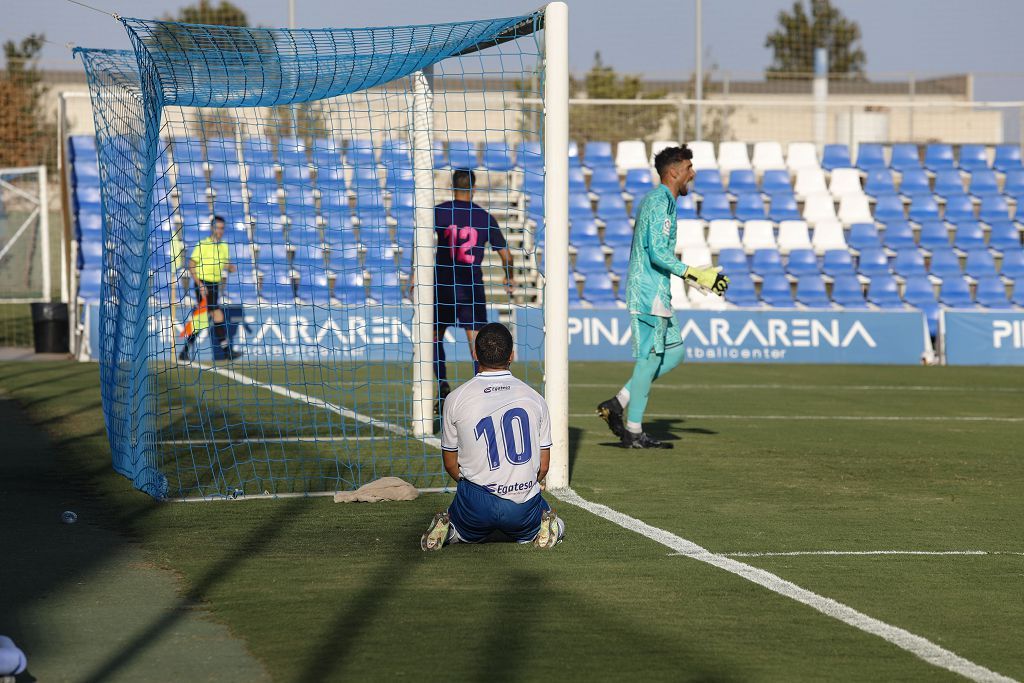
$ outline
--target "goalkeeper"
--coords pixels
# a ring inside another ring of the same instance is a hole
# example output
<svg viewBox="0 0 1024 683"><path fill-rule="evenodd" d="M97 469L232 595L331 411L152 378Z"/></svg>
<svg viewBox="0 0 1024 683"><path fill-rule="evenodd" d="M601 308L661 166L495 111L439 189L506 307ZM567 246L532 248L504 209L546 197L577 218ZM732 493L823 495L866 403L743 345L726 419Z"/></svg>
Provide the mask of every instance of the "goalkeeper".
<svg viewBox="0 0 1024 683"><path fill-rule="evenodd" d="M728 278L719 273L720 268L688 266L675 258L673 250L676 239L676 210L678 196L687 192L688 185L695 176L692 166L692 152L685 145L663 149L653 160L662 183L643 198L635 224L627 281L627 303L631 316L632 341L635 364L631 379L616 395L600 404L596 411L626 448L668 448L672 447L643 433L642 424L652 382L666 374L682 362L684 351L678 322L671 308L670 277L676 275L720 296L724 295L729 283ZM623 426L623 412L627 420Z"/></svg>

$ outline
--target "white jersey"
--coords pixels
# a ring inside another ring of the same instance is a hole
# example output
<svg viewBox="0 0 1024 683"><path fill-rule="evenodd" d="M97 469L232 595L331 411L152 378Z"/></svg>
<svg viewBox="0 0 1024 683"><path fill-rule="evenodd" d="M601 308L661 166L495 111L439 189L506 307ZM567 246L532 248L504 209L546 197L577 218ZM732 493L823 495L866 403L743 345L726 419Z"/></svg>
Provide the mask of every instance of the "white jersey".
<svg viewBox="0 0 1024 683"><path fill-rule="evenodd" d="M541 395L507 371L480 372L453 392L444 401L441 444L445 451L458 451L458 461L463 478L488 490L498 496L520 504L541 493L537 478L540 467L540 450L551 446L550 416L545 402Z"/></svg>

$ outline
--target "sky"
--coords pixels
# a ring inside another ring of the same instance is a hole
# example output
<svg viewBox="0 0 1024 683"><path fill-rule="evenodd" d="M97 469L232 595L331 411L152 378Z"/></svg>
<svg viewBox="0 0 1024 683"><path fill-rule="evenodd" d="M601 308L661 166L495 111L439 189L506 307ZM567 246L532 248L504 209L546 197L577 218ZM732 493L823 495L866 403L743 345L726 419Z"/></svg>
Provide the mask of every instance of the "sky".
<svg viewBox="0 0 1024 683"><path fill-rule="evenodd" d="M915 74L920 77L967 72L979 74L977 98L1024 99L1024 43L1019 36L1024 22L1024 1L1015 0L835 0L842 13L861 24L868 74ZM570 69L581 73L591 65L595 51L600 51L605 62L621 72L640 74L652 78L687 78L694 68L694 0L570 0ZM446 0L295 0L298 27L361 26L424 23L507 16L535 9L541 0L479 0L469 3ZM772 58L764 45L765 36L775 27L778 11L791 7L793 0L704 0L703 7L705 66L713 63L741 78L758 78ZM32 32L44 31L49 41L43 54L48 65L65 65L71 60L65 42L88 47L129 47L124 30L112 17L62 0L2 0L5 21L0 22L0 40L19 39ZM186 3L179 0L81 0L102 9L131 17L156 18L172 12ZM235 0L255 25L284 26L288 20L288 0Z"/></svg>

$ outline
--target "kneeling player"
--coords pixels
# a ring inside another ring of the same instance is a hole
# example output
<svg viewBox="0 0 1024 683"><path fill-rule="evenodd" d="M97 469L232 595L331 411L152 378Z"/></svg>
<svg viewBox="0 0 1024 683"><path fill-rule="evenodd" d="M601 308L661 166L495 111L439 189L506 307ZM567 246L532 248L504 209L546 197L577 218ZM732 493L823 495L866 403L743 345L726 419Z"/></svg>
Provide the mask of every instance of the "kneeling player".
<svg viewBox="0 0 1024 683"><path fill-rule="evenodd" d="M458 542L479 543L497 531L519 543L532 542L536 547L550 548L564 536L564 525L542 497L540 485L549 467L551 441L549 412L543 398L529 386L512 376L509 368L513 354L513 339L509 330L499 323L490 323L480 329L475 340L476 354L480 367L479 373L448 396L443 413L442 447L445 470L457 483L456 497L447 511L436 514L421 540L422 550L439 550L444 544Z"/></svg>

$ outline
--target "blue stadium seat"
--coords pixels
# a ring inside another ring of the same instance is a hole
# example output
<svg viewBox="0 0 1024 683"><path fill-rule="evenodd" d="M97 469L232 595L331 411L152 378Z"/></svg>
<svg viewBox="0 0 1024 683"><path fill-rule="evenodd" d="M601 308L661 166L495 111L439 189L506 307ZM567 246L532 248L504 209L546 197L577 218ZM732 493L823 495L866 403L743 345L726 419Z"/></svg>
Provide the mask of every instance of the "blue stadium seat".
<svg viewBox="0 0 1024 683"><path fill-rule="evenodd" d="M393 270L378 272L372 272L371 282L369 287L370 295L374 300L383 305L395 306L403 303L404 295L397 272Z"/></svg>
<svg viewBox="0 0 1024 683"><path fill-rule="evenodd" d="M950 277L961 277L962 273L959 261L959 257L949 248L934 251L931 258L930 269L931 274L943 280Z"/></svg>
<svg viewBox="0 0 1024 683"><path fill-rule="evenodd" d="M953 169L955 164L952 145L946 144L933 143L927 145L925 153L925 167L929 170L935 172L947 169Z"/></svg>
<svg viewBox="0 0 1024 683"><path fill-rule="evenodd" d="M489 171L502 172L510 171L514 166L514 161L511 150L506 142L487 142L484 147L482 163L483 167Z"/></svg>
<svg viewBox="0 0 1024 683"><path fill-rule="evenodd" d="M1014 144L1002 144L995 147L995 156L993 164L993 168L1004 173L1014 169L1022 168L1022 163L1021 146Z"/></svg>
<svg viewBox="0 0 1024 683"><path fill-rule="evenodd" d="M892 152L890 166L897 171L905 172L909 170L914 170L921 169L919 150L917 144L896 144L892 146Z"/></svg>
<svg viewBox="0 0 1024 683"><path fill-rule="evenodd" d="M729 175L729 180L728 191L734 194L753 193L759 192L753 169L739 169L737 170L732 170Z"/></svg>
<svg viewBox="0 0 1024 683"><path fill-rule="evenodd" d="M237 167L239 158L235 138L207 138L206 145L207 159L211 166L221 165L228 166L232 165Z"/></svg>
<svg viewBox="0 0 1024 683"><path fill-rule="evenodd" d="M97 155L95 143L95 137L92 135L77 135L68 137L68 148L70 156L72 162L85 158L96 159Z"/></svg>
<svg viewBox="0 0 1024 683"><path fill-rule="evenodd" d="M570 166L569 171L569 189L570 193L584 193L587 191L584 177L581 166Z"/></svg>
<svg viewBox="0 0 1024 683"><path fill-rule="evenodd" d="M874 168L867 173L867 177L864 188L865 193L872 196L895 194L896 192L893 172L887 168Z"/></svg>
<svg viewBox="0 0 1024 683"><path fill-rule="evenodd" d="M249 165L269 165L274 163L274 154L273 147L269 139L261 136L252 136L242 140L242 151L244 162Z"/></svg>
<svg viewBox="0 0 1024 683"><path fill-rule="evenodd" d="M847 241L849 246L858 251L862 249L871 248L877 248L881 246L881 240L876 225L872 223L856 223L851 225Z"/></svg>
<svg viewBox="0 0 1024 683"><path fill-rule="evenodd" d="M1014 169L1006 172L1005 182L1003 190L1004 194L1016 198L1019 202L1024 201L1024 169ZM994 173L990 172L993 177L993 183L995 182L994 177ZM990 192L987 194L998 194L995 192Z"/></svg>
<svg viewBox="0 0 1024 683"><path fill-rule="evenodd" d="M900 297L897 281L890 275L879 275L878 277L872 278L869 286L868 299L870 302L883 309L899 309L903 308L903 302Z"/></svg>
<svg viewBox="0 0 1024 683"><path fill-rule="evenodd" d="M750 276L744 270L738 272L734 275L730 275L730 285L725 297L726 301L736 306L743 307L759 307L760 301L756 293L754 284Z"/></svg>
<svg viewBox="0 0 1024 683"><path fill-rule="evenodd" d="M703 169L697 172L693 185L693 190L700 194L719 194L723 192L723 184L721 175L718 169Z"/></svg>
<svg viewBox="0 0 1024 683"><path fill-rule="evenodd" d="M790 274L799 278L808 275L820 275L820 270L816 254L812 249L794 249L789 253L787 261L786 271Z"/></svg>
<svg viewBox="0 0 1024 683"><path fill-rule="evenodd" d="M633 229L628 218L624 216L620 217L610 218L603 218L605 223L604 244L617 249L620 248L628 249L631 244L633 235Z"/></svg>
<svg viewBox="0 0 1024 683"><path fill-rule="evenodd" d="M967 252L965 271L967 275L973 278L978 279L997 276L993 255L988 249L982 248L975 248Z"/></svg>
<svg viewBox="0 0 1024 683"><path fill-rule="evenodd" d="M921 247L927 250L944 249L950 246L949 230L945 223L938 221L929 221L922 223L919 238L919 243Z"/></svg>
<svg viewBox="0 0 1024 683"><path fill-rule="evenodd" d="M823 280L820 276L805 276L797 281L797 287L796 300L800 303L810 308L831 308L831 302L827 294Z"/></svg>
<svg viewBox="0 0 1024 683"><path fill-rule="evenodd" d="M390 272L394 273L396 269L396 252L389 240L370 245L367 245L363 256L364 266L365 270L371 273Z"/></svg>
<svg viewBox="0 0 1024 683"><path fill-rule="evenodd" d="M960 147L959 156L959 164L960 168L973 174L977 170L989 168L986 149L986 145L974 144L965 144Z"/></svg>
<svg viewBox="0 0 1024 683"><path fill-rule="evenodd" d="M844 308L855 309L864 309L868 308L865 298L863 288L859 280L854 275L841 275L834 278L832 290L832 300ZM803 282L798 285L798 291Z"/></svg>
<svg viewBox="0 0 1024 683"><path fill-rule="evenodd" d="M982 249L985 247L984 234L981 225L976 221L971 220L958 222L954 238L954 246L958 249L964 251L970 251L976 249Z"/></svg>
<svg viewBox="0 0 1024 683"><path fill-rule="evenodd" d="M821 165L825 170L830 171L836 168L847 168L852 167L850 152L846 144L829 144L824 147Z"/></svg>
<svg viewBox="0 0 1024 683"><path fill-rule="evenodd" d="M982 197L999 194L996 174L988 168L983 169L976 169L971 173L969 191L973 195L977 197ZM1015 194L1010 191L1011 179L1011 174L1007 174L1006 185L1006 194ZM1024 171L1018 171L1017 173L1021 183L1021 189L1024 190Z"/></svg>
<svg viewBox="0 0 1024 683"><path fill-rule="evenodd" d="M863 171L868 171L878 168L886 168L890 165L886 163L882 145L874 143L865 143L859 145L857 153L857 162L856 167ZM843 166L849 166L848 163Z"/></svg>
<svg viewBox="0 0 1024 683"><path fill-rule="evenodd" d="M912 228L909 222L902 220L897 220L887 223L883 238L883 242L884 246L895 251L903 249L916 247L916 242Z"/></svg>
<svg viewBox="0 0 1024 683"><path fill-rule="evenodd" d="M937 319L937 302L933 284L927 277L921 276L916 276L906 280L904 287L904 301L914 307L923 310L929 313L934 310Z"/></svg>
<svg viewBox="0 0 1024 683"><path fill-rule="evenodd" d="M606 262L606 256L603 248L598 245L580 247L577 251L575 263L575 271L585 275L592 273L608 273L608 268Z"/></svg>
<svg viewBox="0 0 1024 683"><path fill-rule="evenodd" d="M478 160L477 147L476 143L465 140L450 140L448 148L448 161L450 166L454 169L472 169L478 167Z"/></svg>
<svg viewBox="0 0 1024 683"><path fill-rule="evenodd" d="M360 268L355 270L347 270L338 276L334 288L334 297L340 302L345 305L360 306L366 306L367 295L364 277Z"/></svg>
<svg viewBox="0 0 1024 683"><path fill-rule="evenodd" d="M174 160L179 164L190 163L202 163L204 159L202 147L200 141L187 138L174 138L172 145L172 152Z"/></svg>
<svg viewBox="0 0 1024 683"><path fill-rule="evenodd" d="M326 267L326 253L323 247L318 244L297 244L293 242L289 235L289 241L292 242L293 254L293 266L298 270L306 270L308 273L310 270L323 271Z"/></svg>
<svg viewBox="0 0 1024 683"><path fill-rule="evenodd" d="M443 141L439 139L434 139L432 152L432 161L434 169L440 169L448 167L448 161L446 149Z"/></svg>
<svg viewBox="0 0 1024 683"><path fill-rule="evenodd" d="M706 220L727 219L733 218L729 197L723 192L716 193L708 193L703 196L700 212L700 216Z"/></svg>
<svg viewBox="0 0 1024 683"><path fill-rule="evenodd" d="M277 175L273 165L257 164L250 164L247 168L247 181L250 185L257 184L265 184L277 186Z"/></svg>
<svg viewBox="0 0 1024 683"><path fill-rule="evenodd" d="M348 141L347 149L345 151L345 159L348 164L354 166L372 166L377 164L376 153L372 139L368 138L353 138Z"/></svg>
<svg viewBox="0 0 1024 683"><path fill-rule="evenodd" d="M907 169L903 173L900 185L900 193L905 196L913 196L921 194L931 194L930 183L927 175L923 170L917 169Z"/></svg>
<svg viewBox="0 0 1024 683"><path fill-rule="evenodd" d="M972 198L968 195L961 193L961 194L947 196L943 217L947 222L957 223L974 220L975 216L974 203Z"/></svg>
<svg viewBox="0 0 1024 683"><path fill-rule="evenodd" d="M611 260L610 271L621 278L625 278L628 273L630 254L629 248L615 249L611 255ZM625 292L623 291L623 297Z"/></svg>
<svg viewBox="0 0 1024 683"><path fill-rule="evenodd" d="M978 280L976 292L976 300L977 304L986 308L1000 310L1011 309L1012 307L1007 296L1005 286L999 278L995 277L985 277Z"/></svg>
<svg viewBox="0 0 1024 683"><path fill-rule="evenodd" d="M939 209L938 204L934 196L930 194L919 194L911 197L912 201L909 212L909 220L917 222L933 221L939 219Z"/></svg>
<svg viewBox="0 0 1024 683"><path fill-rule="evenodd" d="M775 193L770 196L770 202L769 217L772 221L777 222L788 220L802 220L802 216L799 211L795 195L790 191L782 193Z"/></svg>
<svg viewBox="0 0 1024 683"><path fill-rule="evenodd" d="M891 222L904 220L906 216L902 198L896 194L878 194L874 212L875 220L887 224Z"/></svg>
<svg viewBox="0 0 1024 683"><path fill-rule="evenodd" d="M99 211L89 211L87 212L80 212L78 216L78 226L80 231L84 234L87 232L94 232L99 233L102 229L103 220L102 215Z"/></svg>
<svg viewBox="0 0 1024 683"><path fill-rule="evenodd" d="M1016 249L1020 249L1022 245L1020 229L1016 223L1009 221L996 221L990 224L989 247L998 251L1003 251Z"/></svg>
<svg viewBox="0 0 1024 683"><path fill-rule="evenodd" d="M996 196L989 196L982 198L981 206L978 217L982 221L989 224L998 221L1010 220L1009 209L1006 199L1002 196L998 195Z"/></svg>
<svg viewBox="0 0 1024 683"><path fill-rule="evenodd" d="M775 169L773 170L766 170L762 178L761 190L767 194L784 193L792 193L793 190L788 171Z"/></svg>
<svg viewBox="0 0 1024 683"><path fill-rule="evenodd" d="M677 219L694 219L698 218L696 203L692 195L680 195L677 199ZM634 200L634 206L635 206L638 200Z"/></svg>
<svg viewBox="0 0 1024 683"><path fill-rule="evenodd" d="M905 249L898 252L892 264L894 272L898 275L905 278L916 277L923 277L926 275L923 256L919 250L915 249Z"/></svg>
<svg viewBox="0 0 1024 683"><path fill-rule="evenodd" d="M612 153L612 147L610 142L602 141L588 141L585 145L584 150L583 165L590 169L602 167L614 167L614 159Z"/></svg>
<svg viewBox="0 0 1024 683"><path fill-rule="evenodd" d="M296 291L298 298L302 303L325 307L331 305L331 295L328 278L325 275L313 273L307 274L303 273L300 277L299 284Z"/></svg>
<svg viewBox="0 0 1024 683"><path fill-rule="evenodd" d="M229 182L235 184L240 184L241 180L241 168L239 164L233 161L226 161L222 162L210 162L210 176L211 182Z"/></svg>
<svg viewBox="0 0 1024 683"><path fill-rule="evenodd" d="M357 193L364 192L377 191L381 186L381 177L377 166L375 164L367 165L355 166L352 171L351 186Z"/></svg>
<svg viewBox="0 0 1024 683"><path fill-rule="evenodd" d="M653 189L654 185L653 176L649 169L629 169L626 174L624 188L625 192L629 193L637 200Z"/></svg>
<svg viewBox="0 0 1024 683"><path fill-rule="evenodd" d="M293 245L314 246L319 246L323 241L320 229L313 224L307 224L294 224L289 227L287 234L288 242Z"/></svg>
<svg viewBox="0 0 1024 683"><path fill-rule="evenodd" d="M584 283L584 299L596 307L617 306L618 300L615 294L614 284L607 273L593 272L595 273L588 274Z"/></svg>
<svg viewBox="0 0 1024 683"><path fill-rule="evenodd" d="M406 190L402 191L397 191L391 194L391 210L393 214L396 209L404 209L415 208L415 193L410 190Z"/></svg>
<svg viewBox="0 0 1024 683"><path fill-rule="evenodd" d="M599 237L597 225L593 218L576 220L571 223L569 240L571 244L578 248L594 246L600 246L601 241Z"/></svg>
<svg viewBox="0 0 1024 683"><path fill-rule="evenodd" d="M616 168L612 165L610 166L598 166L594 168L590 181L590 191L597 194L604 194L609 193L620 194L622 189Z"/></svg>
<svg viewBox="0 0 1024 683"><path fill-rule="evenodd" d="M103 248L102 239L96 239L82 240L79 245L79 250L82 267L93 269L100 269L102 266L102 256Z"/></svg>
<svg viewBox="0 0 1024 683"><path fill-rule="evenodd" d="M570 222L578 220L593 218L594 214L592 209L590 197L584 193L570 192L569 197L569 205L568 209Z"/></svg>
<svg viewBox="0 0 1024 683"><path fill-rule="evenodd" d="M382 142L380 156L380 163L386 168L390 169L394 167L411 167L411 155L412 151L408 140L403 137L389 138Z"/></svg>
<svg viewBox="0 0 1024 683"><path fill-rule="evenodd" d="M360 222L359 231L359 239L361 243L369 248L376 248L380 246L388 246L392 244L392 234L391 227L387 225L386 218L372 214L366 216L366 218Z"/></svg>
<svg viewBox="0 0 1024 683"><path fill-rule="evenodd" d="M282 179L285 184L305 184L311 191L312 187L312 169L307 165L285 165L282 171Z"/></svg>
<svg viewBox="0 0 1024 683"><path fill-rule="evenodd" d="M829 277L838 277L842 275L854 275L854 270L852 256L848 250L842 249L826 250L823 255L822 270ZM869 265L868 268L877 270L881 269L888 274L888 261L881 249L872 250L881 255L884 262L881 266L877 264L878 259L868 250L868 261L872 261L876 265ZM864 258L862 252L861 261Z"/></svg>
<svg viewBox="0 0 1024 683"><path fill-rule="evenodd" d="M762 220L766 218L765 205L760 193L754 192L747 194L740 194L737 199L736 212L736 218L741 221L756 220Z"/></svg>
<svg viewBox="0 0 1024 683"><path fill-rule="evenodd" d="M538 174L543 172L543 150L539 141L525 141L519 143L516 147L515 160L516 166L525 170L531 173Z"/></svg>
<svg viewBox="0 0 1024 683"><path fill-rule="evenodd" d="M597 214L601 219L606 221L628 216L625 203L620 193L616 192L600 195L597 208Z"/></svg>
<svg viewBox="0 0 1024 683"><path fill-rule="evenodd" d="M963 277L957 276L951 276L943 280L940 291L940 301L945 305L954 308L972 308L974 304L970 292L968 284Z"/></svg>
<svg viewBox="0 0 1024 683"><path fill-rule="evenodd" d="M1024 291L1024 250L1019 248L1011 250L1009 249L1003 252L1003 258L1000 270L1000 275L1009 279L1021 281L1016 289L1019 291Z"/></svg>
<svg viewBox="0 0 1024 683"><path fill-rule="evenodd" d="M951 168L936 171L934 190L935 193L943 197L956 196L964 194L964 189L962 177L959 170Z"/></svg>
<svg viewBox="0 0 1024 683"><path fill-rule="evenodd" d="M98 301L100 297L100 293L102 273L100 269L87 268L78 272L78 281L79 287L78 296L82 299L88 302Z"/></svg>
<svg viewBox="0 0 1024 683"><path fill-rule="evenodd" d="M795 307L790 283L784 275L772 275L765 278L762 283L761 292L761 297L764 302L770 306L777 308L791 308Z"/></svg>
<svg viewBox="0 0 1024 683"><path fill-rule="evenodd" d="M570 279L568 290L568 302L570 308L578 308L583 305L583 300L580 294L578 286L572 278Z"/></svg>
<svg viewBox="0 0 1024 683"><path fill-rule="evenodd" d="M750 266L750 271L762 277L779 276L783 276L785 272L782 263L781 253L776 249L759 249L754 251Z"/></svg>
<svg viewBox="0 0 1024 683"><path fill-rule="evenodd" d="M861 251L858 261L858 272L867 277L873 279L878 276L887 275L891 274L891 269L887 255L883 249L867 249ZM829 275L833 275L828 268L828 256L830 252L826 252L825 273Z"/></svg>
<svg viewBox="0 0 1024 683"><path fill-rule="evenodd" d="M99 169L97 159L85 157L77 160L73 164L73 178L76 185L98 185L99 181Z"/></svg>
<svg viewBox="0 0 1024 683"><path fill-rule="evenodd" d="M729 273L749 273L749 266L747 256L743 249L731 248L721 249L718 258L718 265L722 267L724 272Z"/></svg>
<svg viewBox="0 0 1024 683"><path fill-rule="evenodd" d="M525 174L521 188L523 193L529 195L544 195L544 175Z"/></svg>
<svg viewBox="0 0 1024 683"><path fill-rule="evenodd" d="M1012 303L1016 306L1024 308L1024 287L1018 287L1014 289L1011 299Z"/></svg>

